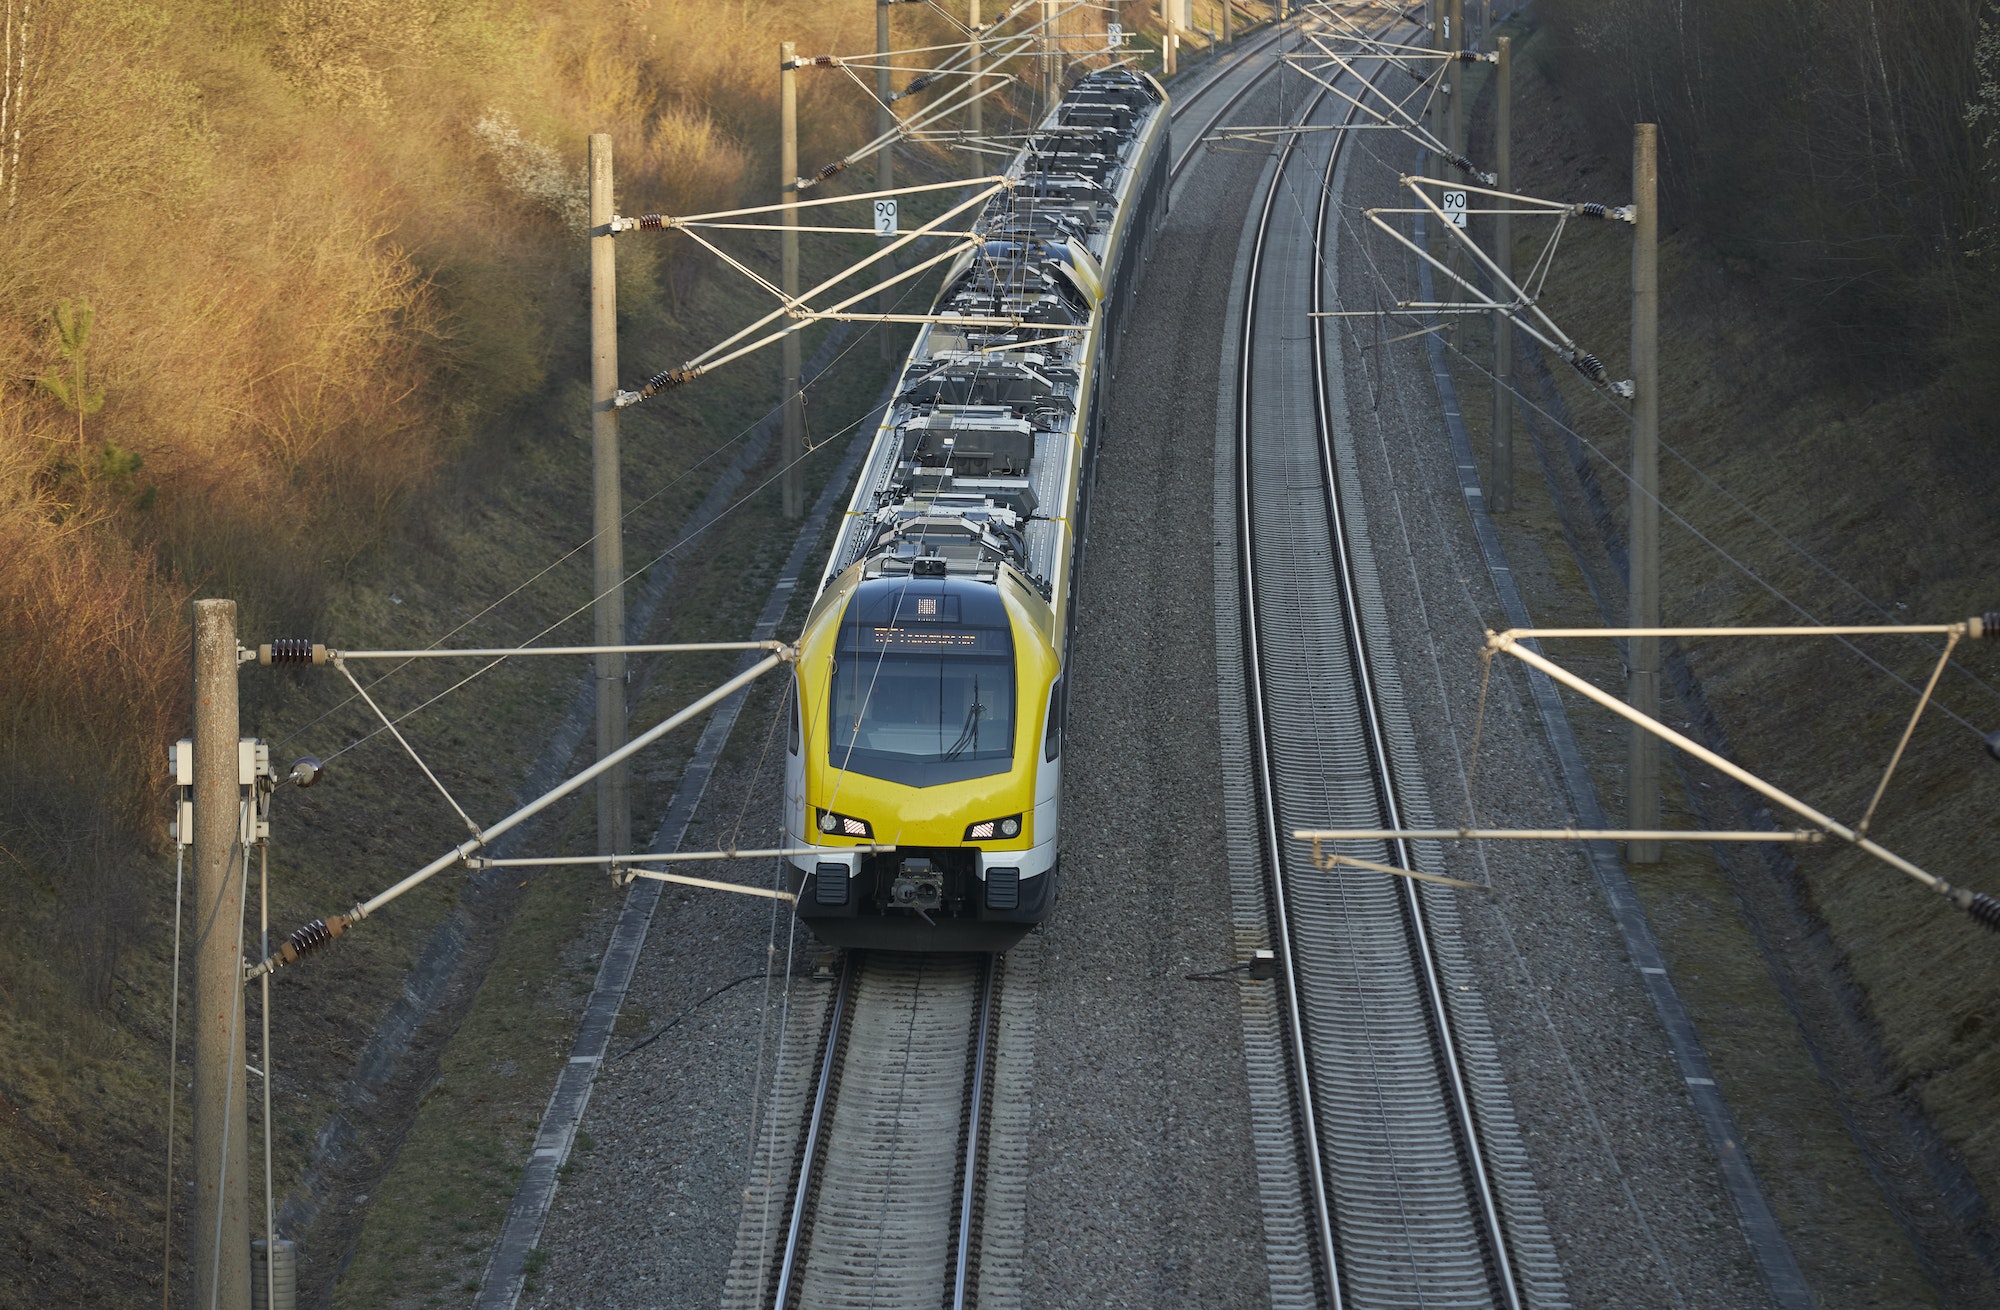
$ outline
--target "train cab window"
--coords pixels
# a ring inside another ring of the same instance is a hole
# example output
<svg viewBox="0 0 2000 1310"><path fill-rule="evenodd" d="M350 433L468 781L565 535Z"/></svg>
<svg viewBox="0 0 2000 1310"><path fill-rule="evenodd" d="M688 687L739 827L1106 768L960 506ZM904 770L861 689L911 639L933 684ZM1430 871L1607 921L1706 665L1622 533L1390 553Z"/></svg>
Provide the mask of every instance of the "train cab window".
<svg viewBox="0 0 2000 1310"><path fill-rule="evenodd" d="M1011 767L1016 706L1013 641L1004 608L992 586L951 578L878 578L862 584L850 600L837 639L829 711L829 765L918 788L1005 772Z"/></svg>

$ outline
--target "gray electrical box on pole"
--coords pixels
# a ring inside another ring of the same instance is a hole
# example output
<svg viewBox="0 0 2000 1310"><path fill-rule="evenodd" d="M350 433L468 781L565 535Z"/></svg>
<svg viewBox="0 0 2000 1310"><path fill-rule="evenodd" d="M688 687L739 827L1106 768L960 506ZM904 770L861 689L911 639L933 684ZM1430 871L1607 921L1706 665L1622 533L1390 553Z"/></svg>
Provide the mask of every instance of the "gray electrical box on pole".
<svg viewBox="0 0 2000 1310"><path fill-rule="evenodd" d="M782 230L781 237L781 289L788 302L796 301L799 290L799 253L797 228L798 171L797 146L797 105L794 43L786 42L780 45L781 177ZM787 519L796 520L803 514L803 491L804 417L801 390L802 350L799 332L793 331L783 336L781 398L783 406L783 437L780 449L782 510Z"/></svg>
<svg viewBox="0 0 2000 1310"><path fill-rule="evenodd" d="M1639 124L1635 127L1633 168L1635 223L1632 336L1633 378L1633 436L1630 478L1628 595L1632 628L1660 627L1659 566L1659 440L1657 124ZM1634 830L1660 829L1660 739L1634 724L1630 732L1628 772L1628 822ZM1660 646L1658 637L1630 638L1628 704L1641 713L1657 719L1660 705ZM1661 844L1654 840L1628 843L1628 861L1653 864L1661 859Z"/></svg>
<svg viewBox="0 0 2000 1310"><path fill-rule="evenodd" d="M1506 312L1494 313L1494 375L1492 429L1492 484L1489 508L1495 512L1511 511L1514 506L1512 360L1512 320ZM1497 41L1495 146L1497 190L1511 193L1511 38L1501 37ZM1503 212L1495 216L1493 257L1499 270L1510 285L1513 278L1511 215ZM1501 200L1496 207L1505 210L1508 202Z"/></svg>
<svg viewBox="0 0 2000 1310"><path fill-rule="evenodd" d="M616 401L618 364L616 328L615 237L609 225L614 215L612 140L608 134L592 134L588 143L591 304L592 419L594 494L593 604L595 643L603 647L626 644L623 583L621 462ZM599 653L595 658L597 756L600 760L624 746L626 730L625 687L626 657L619 653ZM628 772L622 765L600 775L597 784L598 854L622 854L631 851Z"/></svg>
<svg viewBox="0 0 2000 1310"><path fill-rule="evenodd" d="M234 601L209 599L194 602L193 663L193 805L195 905L193 1148L196 1180L190 1264L197 1305L222 1310L249 1310L250 1303L245 1032L242 986L243 899L248 852L240 843L244 827L242 754L239 744L236 608Z"/></svg>

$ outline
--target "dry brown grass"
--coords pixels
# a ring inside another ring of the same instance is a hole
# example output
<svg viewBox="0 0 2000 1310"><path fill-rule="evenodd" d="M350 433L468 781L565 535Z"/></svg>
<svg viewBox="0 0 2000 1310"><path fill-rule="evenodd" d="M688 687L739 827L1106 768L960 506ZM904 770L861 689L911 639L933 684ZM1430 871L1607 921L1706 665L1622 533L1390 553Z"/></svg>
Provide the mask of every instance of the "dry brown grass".
<svg viewBox="0 0 2000 1310"><path fill-rule="evenodd" d="M47 780L43 759L60 754L100 780L75 802L141 847L156 839L161 747L182 721L183 604L194 592L237 596L247 624L304 624L488 420L542 386L551 349L570 323L582 134L607 125L615 136L625 207L686 211L739 199L754 168L753 140L774 112L778 32L812 47L850 48L866 37L860 11L835 21L808 4L289 1L262 12L198 3L172 23L127 0L82 0L38 27L17 204L0 223L0 592L8 621L0 652L9 773ZM107 399L78 441L76 415L34 381L59 360L50 311L72 296L96 307L88 362ZM627 294L687 295L698 265L672 247L632 253L625 270ZM56 854L34 835L41 789L0 789L0 840L29 866ZM853 106L821 78L805 97L828 141L857 121Z"/></svg>
<svg viewBox="0 0 2000 1310"><path fill-rule="evenodd" d="M583 292L582 193L585 134L613 134L622 212L688 212L765 199L774 191L777 45L851 54L873 47L872 9L781 0L277 0L268 6L189 0L166 11L138 0L37 0L32 90L0 179L0 1172L51 1179L39 1196L0 1201L0 1249L26 1253L37 1298L66 1304L91 1287L134 1290L146 1260L134 1247L87 1271L60 1255L82 1238L84 1180L118 1193L122 1232L157 1232L158 1071L164 1067L171 870L164 745L187 731L187 603L198 594L236 598L243 639L319 630L384 608L385 578L437 623L398 639L420 644L516 582L574 539L523 512L548 510L552 466L571 473ZM701 280L711 261L669 238L620 246L620 306L639 339L628 372L669 339L713 333L752 302ZM293 1015L336 1034L294 1058L296 1083L322 1098L398 981L409 939L387 923L332 972L337 1000ZM802 77L803 160L815 167L873 133L870 106L843 76ZM289 854L349 895L385 857L378 835L288 817ZM103 408L80 417L38 379L64 366L53 311L63 301L95 311L83 360ZM487 751L472 785L510 786L545 698L528 697L513 740ZM421 592L422 575L466 577L468 551L493 555L482 596ZM245 731L263 731L275 692L246 684ZM934 40L938 22L912 7L895 12L898 31ZM306 895L301 870L287 869L279 897ZM755 395L721 410L762 411Z"/></svg>

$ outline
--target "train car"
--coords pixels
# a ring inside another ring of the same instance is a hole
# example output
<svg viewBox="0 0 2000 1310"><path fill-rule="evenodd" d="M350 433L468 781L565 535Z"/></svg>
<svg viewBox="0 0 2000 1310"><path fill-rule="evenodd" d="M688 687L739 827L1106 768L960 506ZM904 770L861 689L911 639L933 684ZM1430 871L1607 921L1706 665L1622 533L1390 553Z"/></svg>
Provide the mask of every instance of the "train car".
<svg viewBox="0 0 2000 1310"><path fill-rule="evenodd" d="M1148 75L1117 67L1084 76L1038 126L1007 172L1015 184L986 205L975 228L983 240L952 265L877 433L800 639L788 740L785 821L792 843L813 853L792 858L799 916L829 945L882 949L1004 951L1049 914L1057 899L1065 679L1103 392L1126 303L1167 200L1169 115L1165 90Z"/></svg>

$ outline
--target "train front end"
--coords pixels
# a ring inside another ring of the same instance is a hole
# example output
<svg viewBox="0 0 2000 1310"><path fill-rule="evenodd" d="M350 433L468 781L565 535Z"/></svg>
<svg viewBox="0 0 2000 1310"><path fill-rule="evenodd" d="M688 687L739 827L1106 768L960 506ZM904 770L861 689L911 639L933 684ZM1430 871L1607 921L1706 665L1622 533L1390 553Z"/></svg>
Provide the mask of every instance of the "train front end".
<svg viewBox="0 0 2000 1310"><path fill-rule="evenodd" d="M820 939L834 946L909 950L1004 951L1050 912L1056 894L1061 712L1053 693L1059 670L1051 610L1032 583L1004 563L951 571L942 555L857 562L819 600L802 636L788 748L786 823L797 845L817 847L811 856L793 858L799 915Z"/></svg>

